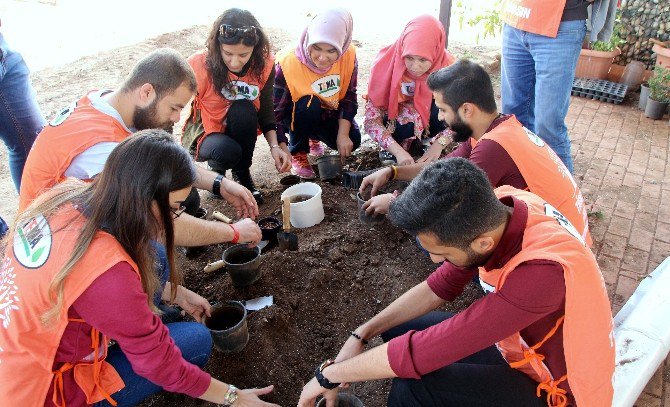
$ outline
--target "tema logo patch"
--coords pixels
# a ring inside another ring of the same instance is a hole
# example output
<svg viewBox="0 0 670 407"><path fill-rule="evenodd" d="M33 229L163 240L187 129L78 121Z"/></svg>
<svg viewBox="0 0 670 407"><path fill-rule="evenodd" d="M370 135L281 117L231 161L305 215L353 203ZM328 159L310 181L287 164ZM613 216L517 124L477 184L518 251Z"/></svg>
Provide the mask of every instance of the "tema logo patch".
<svg viewBox="0 0 670 407"><path fill-rule="evenodd" d="M339 74L327 75L329 76L322 77L313 82L311 86L312 90L318 95L324 97L329 97L334 95L338 93L340 89L341 85L341 80Z"/></svg>
<svg viewBox="0 0 670 407"><path fill-rule="evenodd" d="M249 100L253 100L257 99L260 93L259 87L257 85L249 84L245 82L240 80L235 80L237 81L232 81L229 85L224 87L221 92L224 98L228 100L240 100L244 99Z"/></svg>
<svg viewBox="0 0 670 407"><path fill-rule="evenodd" d="M524 130L527 136L530 140L532 142L539 147L544 147L545 143L541 138L525 127L523 127Z"/></svg>
<svg viewBox="0 0 670 407"><path fill-rule="evenodd" d="M584 239L581 235L577 230L565 216L553 206L545 202L545 215L555 218L561 226L567 230L571 235L577 239L584 245L586 244Z"/></svg>
<svg viewBox="0 0 670 407"><path fill-rule="evenodd" d="M14 256L21 265L27 268L39 268L46 262L49 256L52 245L52 234L48 222L44 217L40 215L17 227L13 244Z"/></svg>
<svg viewBox="0 0 670 407"><path fill-rule="evenodd" d="M49 123L50 126L54 127L59 125L63 123L70 115L75 109L77 106L77 102L75 101L69 106L58 113Z"/></svg>

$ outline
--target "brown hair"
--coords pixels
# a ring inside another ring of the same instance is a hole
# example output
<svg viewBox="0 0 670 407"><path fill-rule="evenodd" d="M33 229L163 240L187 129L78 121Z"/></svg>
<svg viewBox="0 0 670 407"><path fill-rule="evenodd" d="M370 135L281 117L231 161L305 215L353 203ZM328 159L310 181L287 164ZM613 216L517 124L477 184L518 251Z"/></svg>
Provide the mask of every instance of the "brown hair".
<svg viewBox="0 0 670 407"><path fill-rule="evenodd" d="M173 299L182 277L174 266L174 234L172 216L168 193L191 186L195 180L195 170L188 153L175 142L170 134L162 130L151 129L138 132L121 143L112 151L100 176L88 185L78 181L64 182L38 198L17 218L4 244L10 243L17 226L26 222L39 215L50 217L66 204L75 204L82 208L77 217L83 216L85 220L70 257L51 282L49 292L53 306L42 315L42 322L48 323L63 311L63 290L68 275L86 252L98 231L103 231L113 235L137 266L144 290L148 296L149 306L154 312L158 312L152 301L160 283L155 268L155 252L150 241L164 236L170 270L171 294ZM151 209L155 201L159 215L158 220Z"/></svg>
<svg viewBox="0 0 670 407"><path fill-rule="evenodd" d="M250 60L247 62L248 68L247 73L257 78L261 78L265 67L266 62L270 56L270 47L268 39L259 23L256 19L249 11L236 8L232 8L225 11L215 20L207 40L206 45L208 52L206 60L206 66L209 73L213 80L214 88L220 91L230 84L230 73L222 58L220 44L233 45L243 43L247 46L254 46ZM235 28L254 26L256 29L253 38L239 36L239 35L223 40L219 40L219 28L223 23Z"/></svg>
<svg viewBox="0 0 670 407"><path fill-rule="evenodd" d="M154 51L143 57L133 68L121 87L121 92L129 92L147 83L151 84L154 88L158 99L174 91L183 84L187 85L191 92L195 93L197 86L194 72L183 56L175 50L168 48L162 48Z"/></svg>

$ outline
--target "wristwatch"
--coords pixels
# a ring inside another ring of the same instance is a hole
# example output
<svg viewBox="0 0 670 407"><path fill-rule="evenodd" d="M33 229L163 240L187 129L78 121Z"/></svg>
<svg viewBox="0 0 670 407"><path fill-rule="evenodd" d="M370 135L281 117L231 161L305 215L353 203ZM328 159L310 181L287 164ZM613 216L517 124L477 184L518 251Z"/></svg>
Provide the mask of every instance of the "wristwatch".
<svg viewBox="0 0 670 407"><path fill-rule="evenodd" d="M441 136L436 139L436 141L442 146L442 150L443 150L448 146L449 142L448 138L444 136Z"/></svg>
<svg viewBox="0 0 670 407"><path fill-rule="evenodd" d="M334 360L328 359L316 368L315 376L320 386L327 389L334 389L340 385L340 383L334 383L329 381L322 373L325 368L335 363Z"/></svg>
<svg viewBox="0 0 670 407"><path fill-rule="evenodd" d="M234 385L230 384L228 390L225 395L224 398L223 406L231 406L237 401L238 397L237 390L238 390Z"/></svg>

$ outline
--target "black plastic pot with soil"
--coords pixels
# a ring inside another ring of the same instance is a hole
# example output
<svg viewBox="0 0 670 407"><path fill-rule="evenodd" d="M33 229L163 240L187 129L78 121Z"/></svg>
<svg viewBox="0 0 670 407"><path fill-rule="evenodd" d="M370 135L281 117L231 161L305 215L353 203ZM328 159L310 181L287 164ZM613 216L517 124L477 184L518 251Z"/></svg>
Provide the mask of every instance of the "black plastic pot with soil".
<svg viewBox="0 0 670 407"><path fill-rule="evenodd" d="M257 247L250 248L247 244L236 244L226 249L223 254L223 261L232 281L233 285L238 288L245 287L254 283L261 277L261 259L260 254L261 250Z"/></svg>
<svg viewBox="0 0 670 407"><path fill-rule="evenodd" d="M339 392L336 400L335 407L364 407L363 402L357 397L351 393L347 393ZM317 403L317 407L326 407L326 400L327 399L323 398Z"/></svg>
<svg viewBox="0 0 670 407"><path fill-rule="evenodd" d="M362 193L357 193L358 208L359 220L364 224L368 224L372 225L381 223L385 219L385 215L381 214L373 215L368 215L363 207L363 206L370 198L369 192L367 190L364 196L360 194Z"/></svg>
<svg viewBox="0 0 670 407"><path fill-rule="evenodd" d="M317 159L317 163L319 174L320 179L323 181L328 181L336 179L341 176L342 170L342 161L339 155L323 155Z"/></svg>
<svg viewBox="0 0 670 407"><path fill-rule="evenodd" d="M198 256L204 252L207 246L196 246L192 247L187 247L185 254L187 258L191 259ZM208 214L208 210L203 207L199 207L196 211L193 216L197 218L205 220Z"/></svg>
<svg viewBox="0 0 670 407"><path fill-rule="evenodd" d="M210 331L214 346L220 351L224 353L234 353L242 351L248 342L249 338L247 323L247 311L243 304L237 301L229 301L213 305L211 309L211 317L204 316L203 323Z"/></svg>
<svg viewBox="0 0 670 407"><path fill-rule="evenodd" d="M281 229L283 225L281 221L277 218L271 216L260 219L257 223L262 233L262 240L272 242L276 242L277 238L277 234Z"/></svg>

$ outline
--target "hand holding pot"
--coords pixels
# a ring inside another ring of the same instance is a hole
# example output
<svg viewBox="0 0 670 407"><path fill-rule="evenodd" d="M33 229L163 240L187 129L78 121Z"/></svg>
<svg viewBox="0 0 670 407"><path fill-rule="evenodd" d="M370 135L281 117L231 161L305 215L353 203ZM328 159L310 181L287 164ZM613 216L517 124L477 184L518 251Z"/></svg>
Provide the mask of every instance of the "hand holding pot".
<svg viewBox="0 0 670 407"><path fill-rule="evenodd" d="M374 196L366 202L363 206L363 208L368 216L381 215L385 215L389 212L390 205L394 199L393 194L387 193L376 196Z"/></svg>
<svg viewBox="0 0 670 407"><path fill-rule="evenodd" d="M260 241L262 237L262 233L260 228L256 222L249 218L245 218L235 223L234 226L240 234L238 242L243 243L249 243L249 247L255 247Z"/></svg>
<svg viewBox="0 0 670 407"><path fill-rule="evenodd" d="M206 299L192 291L182 286L178 286L177 295L174 302L199 322L202 320L203 314L211 317L211 305Z"/></svg>
<svg viewBox="0 0 670 407"><path fill-rule="evenodd" d="M321 387L316 378L312 378L303 388L298 403L298 407L313 407L318 396L323 394L324 398L326 398L326 407L335 407L335 403L337 398L338 388L330 390Z"/></svg>
<svg viewBox="0 0 670 407"><path fill-rule="evenodd" d="M390 167L386 167L379 170L363 178L359 190L362 195L366 189L370 186L372 187L371 196L375 196L379 189L391 180L393 172Z"/></svg>
<svg viewBox="0 0 670 407"><path fill-rule="evenodd" d="M221 183L220 190L220 195L236 208L238 216L245 217L255 218L259 213L257 204L251 192L246 188L235 182L224 178Z"/></svg>
<svg viewBox="0 0 670 407"><path fill-rule="evenodd" d="M271 148L271 154L274 160L276 169L280 173L284 173L290 170L291 166L291 156L286 145L283 143L278 147Z"/></svg>

